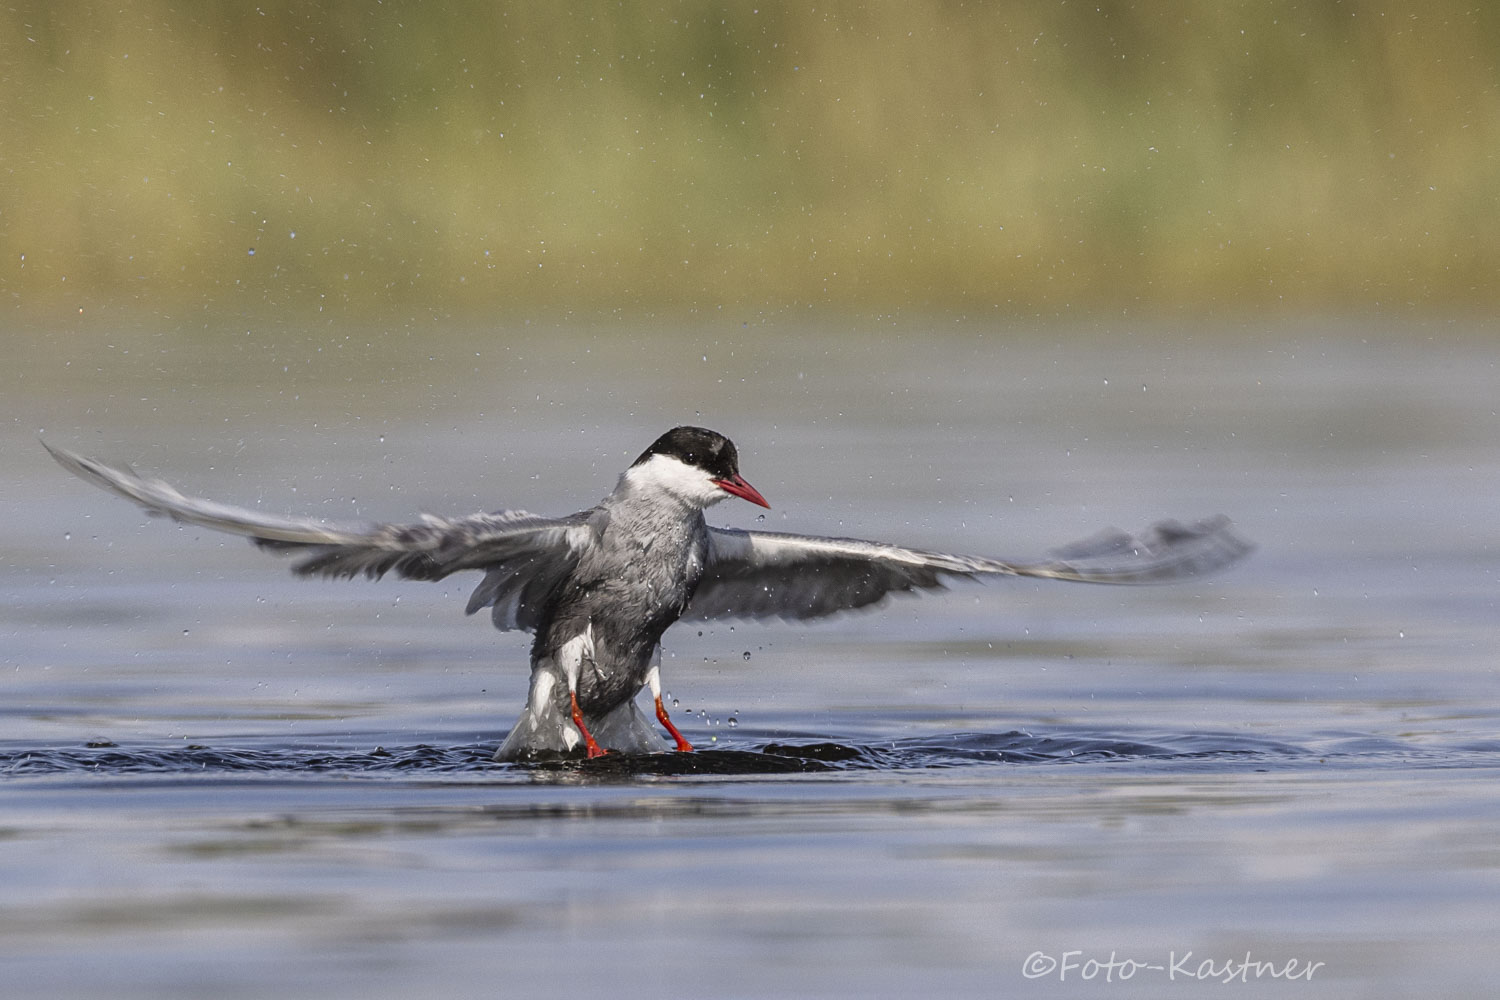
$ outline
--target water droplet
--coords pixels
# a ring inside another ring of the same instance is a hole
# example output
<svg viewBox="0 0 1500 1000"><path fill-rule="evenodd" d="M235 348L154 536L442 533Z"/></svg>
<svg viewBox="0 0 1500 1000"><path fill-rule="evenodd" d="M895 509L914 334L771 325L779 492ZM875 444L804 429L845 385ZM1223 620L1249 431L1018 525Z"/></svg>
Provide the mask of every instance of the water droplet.
<svg viewBox="0 0 1500 1000"><path fill-rule="evenodd" d="M248 249L248 256L254 256L256 251L255 252L255 248L252 247Z"/></svg>
<svg viewBox="0 0 1500 1000"><path fill-rule="evenodd" d="M737 718L731 715L727 720L727 725L732 728L736 727L738 722Z"/></svg>
<svg viewBox="0 0 1500 1000"><path fill-rule="evenodd" d="M759 514L761 515L757 515L756 520L758 522L763 522L766 520L766 516L763 514Z"/></svg>
<svg viewBox="0 0 1500 1000"><path fill-rule="evenodd" d="M190 630L185 628L181 631L183 636L187 636L190 634Z"/></svg>
<svg viewBox="0 0 1500 1000"><path fill-rule="evenodd" d="M751 658L751 652L747 650L743 654L743 659L748 662Z"/></svg>
<svg viewBox="0 0 1500 1000"><path fill-rule="evenodd" d="M71 537L71 532L65 532L63 537L65 541L70 541L72 536Z"/></svg>
<svg viewBox="0 0 1500 1000"><path fill-rule="evenodd" d="M671 704L674 709L680 707L680 701L676 699L672 699Z"/></svg>

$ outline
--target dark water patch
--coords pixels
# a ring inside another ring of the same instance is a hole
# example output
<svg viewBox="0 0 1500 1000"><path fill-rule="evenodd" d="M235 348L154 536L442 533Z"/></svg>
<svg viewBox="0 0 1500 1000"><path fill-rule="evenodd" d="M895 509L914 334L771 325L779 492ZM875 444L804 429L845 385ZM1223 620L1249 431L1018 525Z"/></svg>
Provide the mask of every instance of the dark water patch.
<svg viewBox="0 0 1500 1000"><path fill-rule="evenodd" d="M0 774L15 776L66 775L304 775L446 777L520 776L529 773L564 773L607 780L649 776L745 775L914 770L980 766L1116 762L1154 765L1228 762L1284 766L1301 761L1372 758L1395 759L1440 757L1450 751L1412 746L1388 738L1353 734L1294 743L1225 733L1131 734L1103 732L1010 733L958 733L889 740L743 739L739 745L722 745L689 753L611 754L589 761L578 755L545 754L517 763L495 763L492 742L444 747L425 744L367 750L298 747L222 748L196 744L168 746L122 746L102 741L79 746L0 749ZM1470 747L1452 750L1462 756L1500 759L1500 748Z"/></svg>
<svg viewBox="0 0 1500 1000"><path fill-rule="evenodd" d="M1500 766L1500 742L1470 740L1458 745L1434 745L1360 733L1310 734L1295 742L1228 733L1011 732L1003 733L956 733L888 740L753 739L687 753L609 754L589 761L578 754L543 753L516 763L493 761L494 743L441 746L423 744L366 750L318 747L219 748L205 745L123 746L104 741L75 746L0 749L0 773L8 776L91 775L343 776L350 777L475 778L553 774L608 780L661 776L742 776L842 772L874 772L1005 765L1118 764L1142 771L1193 770L1223 765L1275 768L1323 766Z"/></svg>
<svg viewBox="0 0 1500 1000"><path fill-rule="evenodd" d="M366 751L330 750L299 748L221 749L200 745L164 747L124 747L113 744L90 744L81 748L41 748L18 751L0 751L0 773L15 775L78 773L115 775L216 773L227 774L345 773L350 774L375 774L410 771L440 773L501 767L490 760L493 746L441 748L425 745Z"/></svg>

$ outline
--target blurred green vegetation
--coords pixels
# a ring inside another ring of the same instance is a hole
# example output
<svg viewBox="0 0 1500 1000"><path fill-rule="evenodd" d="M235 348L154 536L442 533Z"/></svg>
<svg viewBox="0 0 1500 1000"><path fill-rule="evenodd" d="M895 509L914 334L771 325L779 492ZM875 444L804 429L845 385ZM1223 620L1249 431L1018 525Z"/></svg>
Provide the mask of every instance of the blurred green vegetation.
<svg viewBox="0 0 1500 1000"><path fill-rule="evenodd" d="M1356 2L734 4L596 3L108 3L21 3L0 11L0 296L16 307L107 301L375 308L407 301L491 310L522 304L747 306L1174 307L1213 303L1302 308L1397 306L1485 307L1500 299L1500 6L1433 0L1409 6Z"/></svg>

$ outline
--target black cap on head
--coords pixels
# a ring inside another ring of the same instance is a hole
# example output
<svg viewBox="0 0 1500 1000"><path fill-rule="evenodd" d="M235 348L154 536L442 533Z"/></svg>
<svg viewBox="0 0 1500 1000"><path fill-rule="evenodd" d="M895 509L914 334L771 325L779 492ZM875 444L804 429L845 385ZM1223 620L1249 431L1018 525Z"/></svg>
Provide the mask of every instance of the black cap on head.
<svg viewBox="0 0 1500 1000"><path fill-rule="evenodd" d="M636 459L632 466L641 464L657 454L678 459L688 465L703 469L716 479L732 480L739 475L737 449L729 439L718 433L701 427L679 426L662 435Z"/></svg>

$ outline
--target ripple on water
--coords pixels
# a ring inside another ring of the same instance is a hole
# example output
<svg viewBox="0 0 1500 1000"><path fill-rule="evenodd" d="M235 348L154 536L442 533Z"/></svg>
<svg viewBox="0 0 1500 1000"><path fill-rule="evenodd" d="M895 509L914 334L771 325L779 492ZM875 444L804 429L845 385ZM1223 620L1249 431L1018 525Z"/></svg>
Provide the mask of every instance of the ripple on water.
<svg viewBox="0 0 1500 1000"><path fill-rule="evenodd" d="M289 746L248 749L220 748L206 745L126 746L111 744L0 749L0 773L15 776L72 774L123 775L151 774L409 776L476 776L555 771L602 777L776 774L905 770L1004 765L1015 766L1108 761L1161 767L1218 761L1280 766L1335 757L1382 759L1443 756L1437 751L1354 734L1336 741L1314 740L1299 744L1236 734L1133 734L1067 731L1042 733L1016 731L1003 733L956 733L888 740L804 740L747 738L690 753L612 754L590 761L577 755L543 754L519 763L495 763L492 743L449 746L417 745L357 750ZM1455 748L1455 754L1473 754L1473 748Z"/></svg>

